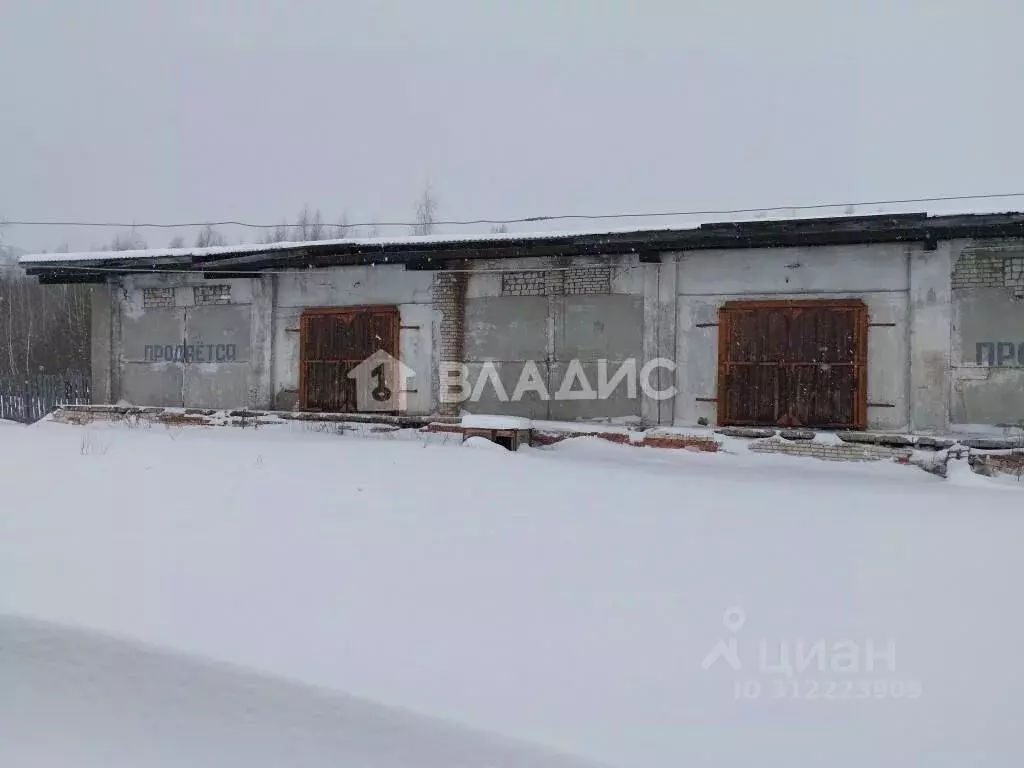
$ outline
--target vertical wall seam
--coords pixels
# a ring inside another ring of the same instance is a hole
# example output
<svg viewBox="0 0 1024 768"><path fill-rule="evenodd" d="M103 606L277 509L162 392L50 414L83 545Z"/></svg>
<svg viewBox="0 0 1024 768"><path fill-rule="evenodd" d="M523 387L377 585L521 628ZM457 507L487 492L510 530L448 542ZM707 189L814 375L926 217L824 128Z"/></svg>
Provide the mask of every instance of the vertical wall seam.
<svg viewBox="0 0 1024 768"><path fill-rule="evenodd" d="M672 331L670 353L670 357L675 365L673 384L676 390L676 394L671 401L671 411L668 425L674 425L677 411L678 401L681 395L679 363L678 358L678 337L679 311L678 288L681 254L673 254L672 258L674 263L672 283L670 287L672 298L671 327Z"/></svg>
<svg viewBox="0 0 1024 768"><path fill-rule="evenodd" d="M914 425L913 404L915 400L913 385L914 354L915 354L913 333L916 311L914 306L913 273L914 246L908 243L905 248L905 261L907 292L907 314L905 335L907 352L907 364L904 372L905 386L905 404L904 408L907 431L913 431Z"/></svg>
<svg viewBox="0 0 1024 768"><path fill-rule="evenodd" d="M270 323L268 341L269 371L267 377L269 390L267 394L268 404L270 408L276 407L276 356L278 352L276 345L276 334L275 329L277 324L278 276L272 273L269 277L270 283Z"/></svg>

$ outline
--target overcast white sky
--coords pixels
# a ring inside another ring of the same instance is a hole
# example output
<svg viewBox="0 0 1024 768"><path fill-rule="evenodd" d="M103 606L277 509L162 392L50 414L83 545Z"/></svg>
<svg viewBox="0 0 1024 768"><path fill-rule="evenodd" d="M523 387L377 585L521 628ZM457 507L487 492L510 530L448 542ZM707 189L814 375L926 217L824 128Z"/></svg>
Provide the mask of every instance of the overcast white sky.
<svg viewBox="0 0 1024 768"><path fill-rule="evenodd" d="M166 221L236 218L274 223L308 203L332 219L409 219L425 181L433 182L443 217L513 217L546 213L768 206L828 201L1024 191L1024 54L1020 43L1024 6L1019 0L620 0L423 1L419 0L160 0L0 0L0 218ZM3 234L8 243L30 249L89 248L112 236L104 231L8 227ZM172 232L145 231L150 246L164 246ZM996 208L1024 207L1023 198Z"/></svg>

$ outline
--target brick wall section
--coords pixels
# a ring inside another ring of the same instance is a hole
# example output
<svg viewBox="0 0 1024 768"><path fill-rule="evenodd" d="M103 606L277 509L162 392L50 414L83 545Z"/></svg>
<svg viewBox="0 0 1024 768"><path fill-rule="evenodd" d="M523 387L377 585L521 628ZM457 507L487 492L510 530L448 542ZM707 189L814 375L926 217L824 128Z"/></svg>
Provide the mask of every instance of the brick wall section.
<svg viewBox="0 0 1024 768"><path fill-rule="evenodd" d="M618 444L640 447L667 449L685 449L693 451L714 452L719 450L718 443L712 438L703 436L681 435L634 435L618 432L560 432L532 429L529 442L533 446L549 446L566 440L578 438L595 438Z"/></svg>
<svg viewBox="0 0 1024 768"><path fill-rule="evenodd" d="M1016 254L1005 260L1004 269L1004 279L1009 287L1014 288L1017 293L1024 292L1024 254Z"/></svg>
<svg viewBox="0 0 1024 768"><path fill-rule="evenodd" d="M517 296L540 296L545 294L545 271L517 271L502 273L502 295Z"/></svg>
<svg viewBox="0 0 1024 768"><path fill-rule="evenodd" d="M463 362L465 310L465 301L468 276L465 272L451 272L442 271L435 273L433 287L433 301L435 309L441 313L439 332L439 360L441 362ZM439 406L440 414L447 416L457 415L459 411L459 403L440 402Z"/></svg>
<svg viewBox="0 0 1024 768"><path fill-rule="evenodd" d="M210 305L229 304L231 298L230 294L231 290L231 285L203 285L193 287L194 303L197 305Z"/></svg>
<svg viewBox="0 0 1024 768"><path fill-rule="evenodd" d="M810 440L804 441L787 441L779 438L752 441L748 447L750 451L761 453L772 453L796 456L802 456L834 461L872 461L903 458L910 456L911 450L877 445L848 443L836 444L823 443Z"/></svg>
<svg viewBox="0 0 1024 768"><path fill-rule="evenodd" d="M991 475L996 474L1004 474L1011 475L1024 480L1024 450L1006 454L976 454L971 457L971 465L975 472Z"/></svg>
<svg viewBox="0 0 1024 768"><path fill-rule="evenodd" d="M519 271L502 273L502 295L513 296L533 296L590 295L609 294L611 290L611 269L607 266L582 266L561 270L533 271Z"/></svg>
<svg viewBox="0 0 1024 768"><path fill-rule="evenodd" d="M147 288L143 290L143 304L144 308L173 308L175 305L175 290L172 288Z"/></svg>
<svg viewBox="0 0 1024 768"><path fill-rule="evenodd" d="M963 252L955 264L952 278L952 289L987 288L1012 288L1018 293L1024 293L1024 252L996 252L980 250Z"/></svg>
<svg viewBox="0 0 1024 768"><path fill-rule="evenodd" d="M545 273L545 293L549 296L557 296L564 295L565 291L565 278L566 272L562 270L556 271L549 271Z"/></svg>
<svg viewBox="0 0 1024 768"><path fill-rule="evenodd" d="M590 295L609 294L611 290L611 269L606 266L589 266L585 267L574 267L564 273L564 289L566 295Z"/></svg>

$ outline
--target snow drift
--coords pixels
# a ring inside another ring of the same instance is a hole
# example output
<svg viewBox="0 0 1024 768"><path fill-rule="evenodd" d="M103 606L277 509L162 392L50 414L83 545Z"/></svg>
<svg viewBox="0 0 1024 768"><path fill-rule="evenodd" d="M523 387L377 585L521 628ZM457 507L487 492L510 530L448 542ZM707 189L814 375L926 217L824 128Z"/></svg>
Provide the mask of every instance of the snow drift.
<svg viewBox="0 0 1024 768"><path fill-rule="evenodd" d="M458 437L401 432L368 439L293 428L79 428L47 423L0 431L0 611L99 631L428 716L620 768L748 768L754 766L1016 768L1023 763L1019 723L1024 623L1016 607L1024 571L1024 483L991 481L954 468L950 481L892 463L848 465L787 457L636 449L589 437L538 450L462 449ZM82 742L97 766L116 766L117 720L128 719L134 764L148 768L145 749L232 748L232 732L259 748L240 747L219 765L236 766L302 765L284 753L290 727L311 745L309 765L347 745L369 760L375 745L331 741L363 709L293 693L271 694L253 679L217 686L175 664L151 666L114 650L47 672L48 659L75 659L75 640L40 661L0 649L0 766L40 765L26 750ZM796 649L819 645L895 648L894 661L851 673L800 664ZM463 741L420 734L411 768L434 767ZM890 692L886 698L826 698L830 685L852 679ZM741 668L701 662L726 640L737 640ZM237 709L248 696L268 713L250 721ZM760 684L760 698L736 699L736 685ZM119 686L111 694L87 670L100 668ZM746 612L742 628L723 619L731 607ZM767 642L771 672L759 669L760 642ZM185 753L178 765L199 765L208 753ZM132 722L135 707L149 707L155 714ZM193 723L173 719L190 709L202 715ZM64 768L71 750L49 763ZM919 684L919 697L896 696Z"/></svg>
<svg viewBox="0 0 1024 768"><path fill-rule="evenodd" d="M0 616L0 761L1 765L65 768L229 768L338 768L585 768L589 765L402 711L111 637L13 616Z"/></svg>

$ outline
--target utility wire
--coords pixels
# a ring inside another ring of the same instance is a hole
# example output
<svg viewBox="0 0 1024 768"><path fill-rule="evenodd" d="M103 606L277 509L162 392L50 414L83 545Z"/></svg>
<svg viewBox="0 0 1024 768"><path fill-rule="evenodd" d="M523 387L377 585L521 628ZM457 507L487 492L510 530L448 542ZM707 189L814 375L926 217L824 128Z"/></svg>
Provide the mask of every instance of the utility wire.
<svg viewBox="0 0 1024 768"><path fill-rule="evenodd" d="M456 226L517 224L572 220L594 220L727 215L763 213L774 211L805 211L826 209L924 203L1020 198L1024 197L1024 192L998 193L866 201L839 203L825 203L748 208L616 213L602 214L556 214L504 219L491 218L439 220L431 223L438 226ZM43 220L0 220L0 224L15 226L96 227L137 229L146 228L166 229L226 226L233 226L255 229L273 229L292 226L286 223L264 224L233 220L198 222L166 223L147 222L143 223ZM340 225L345 228L368 227L407 227L420 226L423 222L393 222L365 222ZM339 225L323 224L325 230Z"/></svg>

